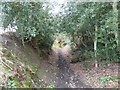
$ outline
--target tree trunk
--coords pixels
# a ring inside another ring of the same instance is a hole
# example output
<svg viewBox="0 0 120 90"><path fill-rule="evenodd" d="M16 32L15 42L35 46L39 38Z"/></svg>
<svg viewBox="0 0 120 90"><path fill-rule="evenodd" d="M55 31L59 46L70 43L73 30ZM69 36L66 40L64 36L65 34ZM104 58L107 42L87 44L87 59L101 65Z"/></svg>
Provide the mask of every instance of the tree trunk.
<svg viewBox="0 0 120 90"><path fill-rule="evenodd" d="M97 54L97 35L98 27L96 23L95 28L95 38L94 43L94 47L95 57L94 55L95 59L95 67L98 67Z"/></svg>
<svg viewBox="0 0 120 90"><path fill-rule="evenodd" d="M2 46L2 42L0 42L0 64L2 64L2 51L3 47ZM0 37L1 39L2 41L2 36Z"/></svg>

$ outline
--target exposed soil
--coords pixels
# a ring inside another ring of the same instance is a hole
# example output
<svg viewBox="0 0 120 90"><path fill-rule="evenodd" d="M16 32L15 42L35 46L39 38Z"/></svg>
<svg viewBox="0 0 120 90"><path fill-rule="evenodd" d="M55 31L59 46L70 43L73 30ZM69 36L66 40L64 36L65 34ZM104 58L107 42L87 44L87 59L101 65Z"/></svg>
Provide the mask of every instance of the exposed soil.
<svg viewBox="0 0 120 90"><path fill-rule="evenodd" d="M107 83L103 83L101 80L102 77L107 77L111 76L109 77L115 76L119 77L119 70L120 72L119 64L117 63L113 63L109 66L100 67L96 68L94 67L86 68L80 63L75 63L77 64L73 63L75 64L70 64L71 69L75 71L75 73L82 76L82 81L83 81L87 84L92 86L92 88L120 88L120 79L112 80L112 79L105 82Z"/></svg>
<svg viewBox="0 0 120 90"><path fill-rule="evenodd" d="M118 88L118 81L110 81L106 84L102 83L100 79L101 77L118 75L118 64L111 64L111 66L102 67L96 68L92 67L88 69L86 69L81 63L77 63L71 64L70 61L70 57L71 59L72 55L70 55L70 47L68 46L66 46L62 48L54 49L52 50L50 55L49 55L45 58L40 57L34 48L27 44L26 43L24 47L21 43L20 40L15 37L14 38L14 34L10 34L6 33L7 34L0 35L0 42L5 42L8 49L10 49L17 54L21 59L19 60L24 61L26 57L28 59L29 59L28 63L35 66L37 65L38 67L38 74L37 72L38 77L47 83L54 85L57 88L94 88L104 88L102 87L109 88Z"/></svg>
<svg viewBox="0 0 120 90"><path fill-rule="evenodd" d="M57 76L56 87L59 88L90 88L90 86L84 84L81 80L80 76L76 75L72 69L71 71L70 64L66 59L65 59L62 51L60 50L62 49L58 49L58 57L57 68L58 66Z"/></svg>

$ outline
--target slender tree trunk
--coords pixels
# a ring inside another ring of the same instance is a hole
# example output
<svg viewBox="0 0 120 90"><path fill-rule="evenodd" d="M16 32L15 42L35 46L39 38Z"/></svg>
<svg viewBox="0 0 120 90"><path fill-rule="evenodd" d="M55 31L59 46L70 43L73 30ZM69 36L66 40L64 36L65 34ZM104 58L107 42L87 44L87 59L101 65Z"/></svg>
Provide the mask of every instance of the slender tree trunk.
<svg viewBox="0 0 120 90"><path fill-rule="evenodd" d="M94 43L94 47L95 57L94 55L95 59L95 67L98 67L97 54L97 35L98 27L96 23L95 28L95 38Z"/></svg>
<svg viewBox="0 0 120 90"><path fill-rule="evenodd" d="M118 48L119 44L118 33L118 15L117 4L117 0L113 0L113 11L115 15L113 21L114 23L115 21L115 26L114 26L116 30L114 32L116 40L117 46Z"/></svg>
<svg viewBox="0 0 120 90"><path fill-rule="evenodd" d="M0 65L2 62L2 43L0 41ZM1 39L2 41L2 36L0 37Z"/></svg>

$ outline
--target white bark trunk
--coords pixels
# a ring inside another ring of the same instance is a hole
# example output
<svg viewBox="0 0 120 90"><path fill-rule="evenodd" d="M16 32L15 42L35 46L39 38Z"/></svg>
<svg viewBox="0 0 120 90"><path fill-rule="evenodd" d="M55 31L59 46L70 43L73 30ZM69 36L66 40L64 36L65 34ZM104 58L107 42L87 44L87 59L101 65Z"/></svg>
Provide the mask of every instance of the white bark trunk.
<svg viewBox="0 0 120 90"><path fill-rule="evenodd" d="M2 64L2 42L0 42L0 64ZM2 40L2 36L0 36L0 40Z"/></svg>
<svg viewBox="0 0 120 90"><path fill-rule="evenodd" d="M98 67L97 54L97 34L98 28L96 23L95 28L95 35L94 46L95 58L95 67Z"/></svg>

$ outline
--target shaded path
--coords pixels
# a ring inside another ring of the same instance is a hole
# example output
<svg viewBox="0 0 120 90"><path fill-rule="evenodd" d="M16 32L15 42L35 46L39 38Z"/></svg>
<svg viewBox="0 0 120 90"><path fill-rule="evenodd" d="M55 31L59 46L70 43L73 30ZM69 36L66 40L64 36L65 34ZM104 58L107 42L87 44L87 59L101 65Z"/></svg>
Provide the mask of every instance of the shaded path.
<svg viewBox="0 0 120 90"><path fill-rule="evenodd" d="M58 68L57 72L58 70L57 75L56 88L89 88L91 87L84 84L84 83L80 81L80 77L74 74L74 71L70 69L70 66L66 59L65 59L63 54L62 56L62 52L59 48L58 50L58 55L57 68Z"/></svg>

